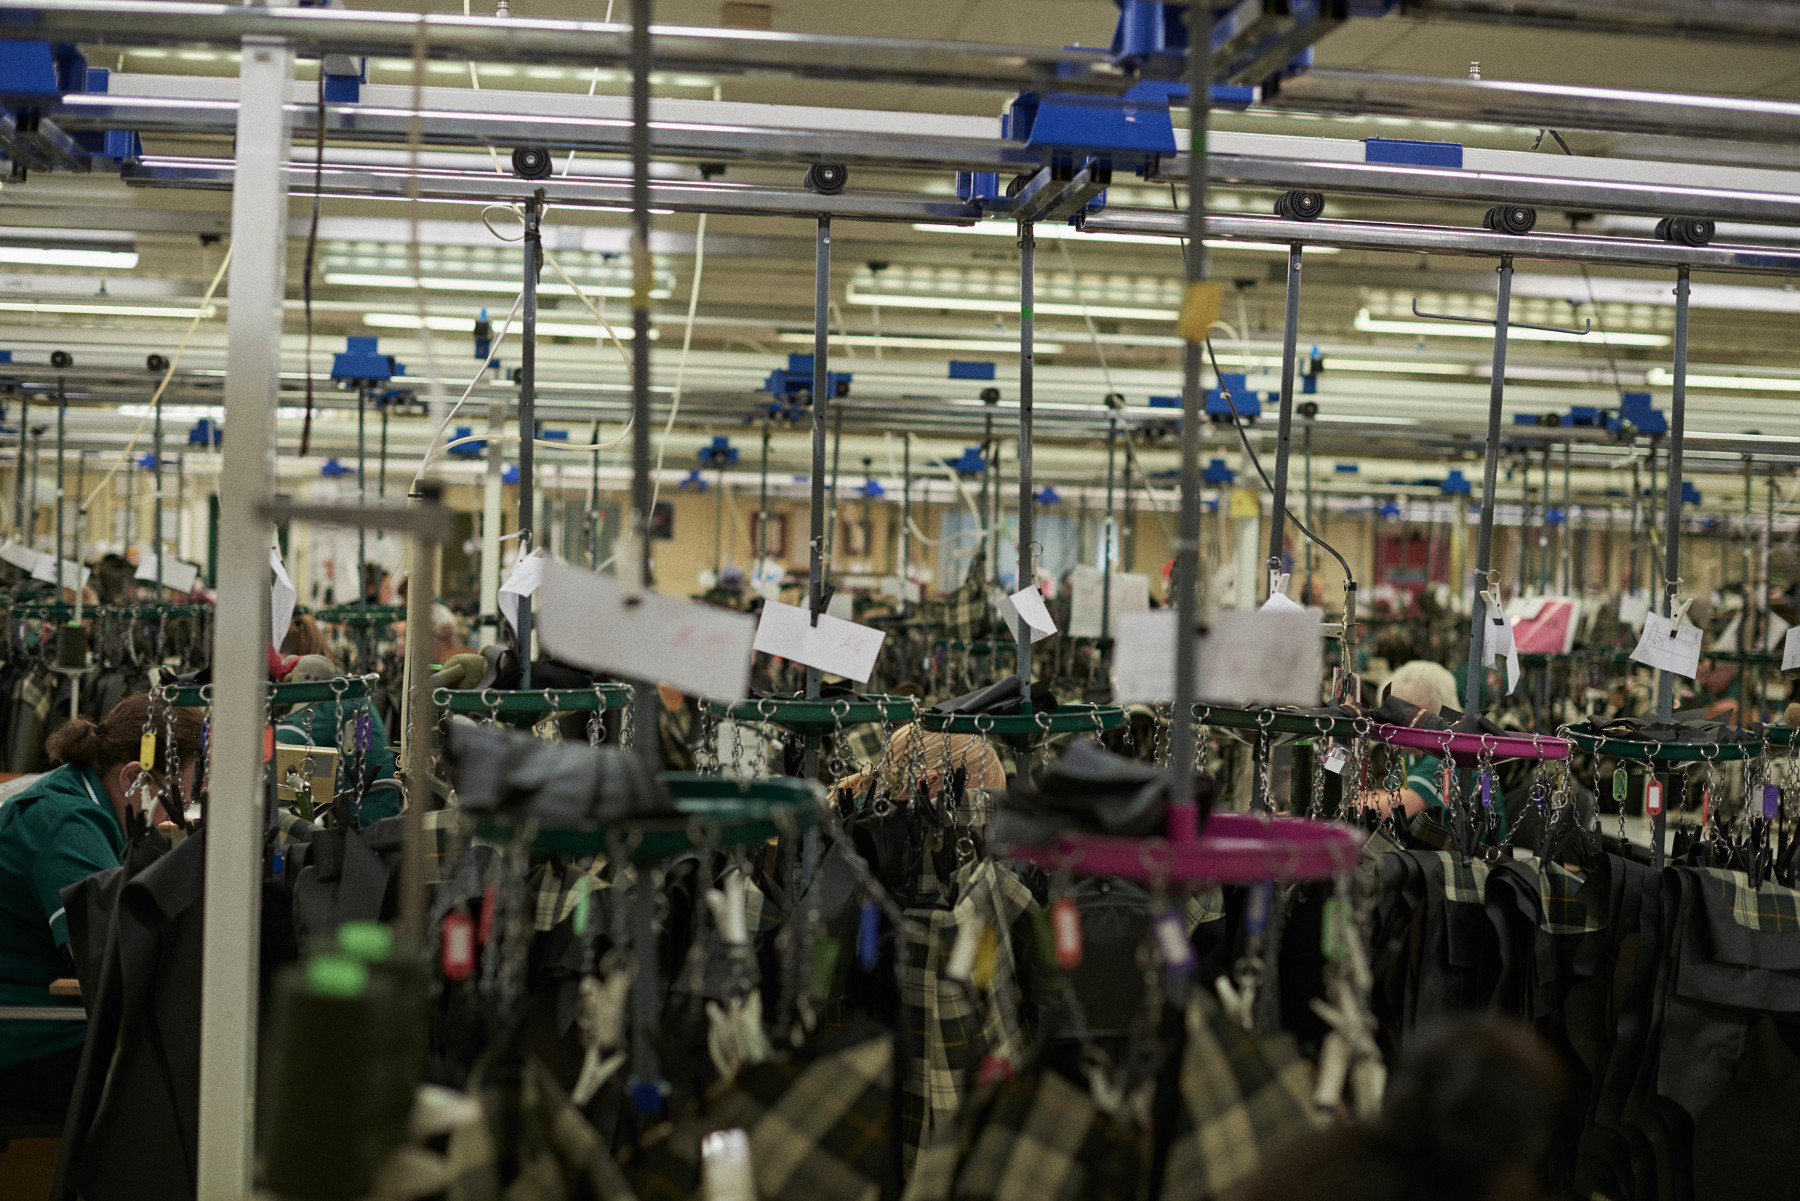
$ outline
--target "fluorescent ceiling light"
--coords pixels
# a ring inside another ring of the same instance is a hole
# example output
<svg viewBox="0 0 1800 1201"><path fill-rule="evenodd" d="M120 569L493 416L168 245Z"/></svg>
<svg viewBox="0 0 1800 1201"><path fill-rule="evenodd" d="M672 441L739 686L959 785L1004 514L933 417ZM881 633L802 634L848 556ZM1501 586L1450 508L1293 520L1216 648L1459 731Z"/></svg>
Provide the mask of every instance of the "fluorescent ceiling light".
<svg viewBox="0 0 1800 1201"><path fill-rule="evenodd" d="M877 307L1000 313L1016 313L1020 306L1016 299L874 294L861 292L853 284L847 289L846 299L848 303ZM1056 302L1040 302L1035 305L1035 314L1042 316L1086 316L1102 319L1173 321L1179 316L1177 310L1171 309L1095 304L1082 305Z"/></svg>
<svg viewBox="0 0 1800 1201"><path fill-rule="evenodd" d="M539 320L535 328L540 336L563 336L579 338L607 338L605 332L596 322L578 323ZM378 312L365 312L362 319L365 325L380 328L417 330L421 327L418 314ZM468 317L430 316L424 320L432 331L471 334L474 319ZM621 322L612 327L619 339L624 341L633 339L634 332L630 324ZM509 332L509 337L517 337L523 323L515 321ZM651 329L651 339L656 340L659 335L657 330Z"/></svg>
<svg viewBox="0 0 1800 1201"><path fill-rule="evenodd" d="M1179 240L1168 236L1099 232L1089 233L1064 225L1038 225L1033 229L1037 240L1046 239L1164 246L1174 246ZM912 228L919 232L969 234L1017 239L1017 226L1000 221L967 225L950 225L915 223ZM1289 248L1287 244L1220 240L1209 240L1204 244L1210 248L1248 250L1287 253ZM1307 245L1303 252L1309 255L1340 253L1340 248Z"/></svg>
<svg viewBox="0 0 1800 1201"><path fill-rule="evenodd" d="M1412 426L1419 424L1418 419L1387 416L1363 415L1320 414L1314 419L1323 422L1363 425Z"/></svg>
<svg viewBox="0 0 1800 1201"><path fill-rule="evenodd" d="M425 276L418 281L428 290L504 294L516 294L521 290L518 280L474 277L441 277ZM411 276L326 272L322 280L328 285L409 289L415 286ZM627 285L583 285L581 291L591 297L614 298L630 298L631 290ZM541 283L538 288L539 295L575 296L575 290L562 283ZM650 294L653 299L667 299L671 294L670 289L653 289Z"/></svg>
<svg viewBox="0 0 1800 1201"><path fill-rule="evenodd" d="M1742 390L1756 390L1800 392L1800 378L1783 378L1729 375L1687 374L1686 383L1688 387ZM1674 375L1668 368L1657 367L1650 370L1646 376L1646 384L1653 386L1671 386L1674 382Z"/></svg>
<svg viewBox="0 0 1800 1201"><path fill-rule="evenodd" d="M835 345L888 348L1017 353L1020 348L1018 340L959 338L912 337L900 335L844 335L832 334L829 341ZM787 332L778 335L777 341L783 344L814 345L814 334ZM1034 353L1053 354L1063 352L1064 345L1056 342L1034 341Z"/></svg>
<svg viewBox="0 0 1800 1201"><path fill-rule="evenodd" d="M1354 328L1361 332L1432 336L1465 337L1493 339L1492 325L1474 325L1449 322L1374 319L1367 308L1359 310L1354 322ZM1508 341L1528 341L1585 343L1620 346L1665 347L1672 341L1669 335L1620 332L1601 332L1597 330L1584 335L1571 332L1525 329L1509 325Z"/></svg>
<svg viewBox="0 0 1800 1201"><path fill-rule="evenodd" d="M63 248L48 248L0 245L0 262L46 266L61 266L127 270L137 267L140 255L135 251L94 250Z"/></svg>
<svg viewBox="0 0 1800 1201"><path fill-rule="evenodd" d="M0 301L0 311L39 314L69 314L188 319L192 320L198 311L191 307L108 305L50 302L22 302ZM197 313L203 319L209 319L217 315L217 306L209 304Z"/></svg>
<svg viewBox="0 0 1800 1201"><path fill-rule="evenodd" d="M1325 357L1326 372L1343 371L1361 371L1406 374L1441 375L1472 375L1472 368L1465 364L1424 362L1407 360L1352 359L1334 355Z"/></svg>

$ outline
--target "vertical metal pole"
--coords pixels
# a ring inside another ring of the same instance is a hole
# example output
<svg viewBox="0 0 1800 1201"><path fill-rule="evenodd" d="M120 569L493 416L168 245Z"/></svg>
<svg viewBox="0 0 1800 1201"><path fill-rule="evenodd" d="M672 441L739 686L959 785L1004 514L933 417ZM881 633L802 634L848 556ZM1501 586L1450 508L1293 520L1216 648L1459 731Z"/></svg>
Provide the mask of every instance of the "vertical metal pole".
<svg viewBox="0 0 1800 1201"><path fill-rule="evenodd" d="M817 218L815 250L815 325L812 397L812 453L810 483L810 526L808 604L810 613L818 615L824 607L825 561L828 535L825 483L827 422L830 405L828 385L828 334L831 236L830 216L822 215ZM815 698L820 694L821 672L808 667L805 680L806 696ZM817 775L817 749L810 746L806 758L806 773L809 779Z"/></svg>
<svg viewBox="0 0 1800 1201"><path fill-rule="evenodd" d="M714 586L718 587L722 571L723 522L725 503L725 468L722 455L717 470L715 504L715 523Z"/></svg>
<svg viewBox="0 0 1800 1201"><path fill-rule="evenodd" d="M366 544L367 525L359 519L357 526L358 561L357 576L359 591L358 602L362 609L363 622L358 631L358 642L361 659L360 668L365 671L370 670L370 628L367 611L370 603L369 589L368 560ZM366 475L366 413L368 390L367 384L359 384L357 407L357 482L359 502L366 506L367 500ZM275 631L275 637L280 638L285 632Z"/></svg>
<svg viewBox="0 0 1800 1201"><path fill-rule="evenodd" d="M1308 529L1317 532L1317 527L1314 523L1313 455L1312 442L1314 419L1309 417L1305 421L1303 427L1303 450L1305 470L1305 520ZM1305 577L1302 589L1301 604L1312 605L1314 598L1313 587L1314 549L1311 537L1304 539L1304 569ZM1349 670L1351 665L1345 664L1345 669Z"/></svg>
<svg viewBox="0 0 1800 1201"><path fill-rule="evenodd" d="M1543 520L1539 535L1539 588L1540 594L1548 591L1553 575L1551 536L1548 516L1551 506L1552 485L1551 472L1551 447L1547 442L1543 448Z"/></svg>
<svg viewBox="0 0 1800 1201"><path fill-rule="evenodd" d="M1114 512L1115 469L1118 432L1118 419L1114 399L1110 394L1106 400L1109 407L1105 516L1102 528L1102 616L1100 636L1103 640L1111 637L1110 606L1112 586L1114 540L1117 534Z"/></svg>
<svg viewBox="0 0 1800 1201"><path fill-rule="evenodd" d="M185 529L185 455L180 455L175 458L177 482L176 512L177 518L173 552L179 560L184 552L183 534ZM77 531L77 549L79 544L79 531Z"/></svg>
<svg viewBox="0 0 1800 1201"><path fill-rule="evenodd" d="M425 585L437 577L441 546L435 537L417 534L411 537L412 580L406 599L407 637L405 642L408 728L404 742L406 794L398 917L399 932L412 946L423 946L426 920L425 841L424 814L430 806L432 748L431 731L437 720L431 679L432 639L428 636L435 591ZM435 480L420 480L412 494L419 509L436 510L441 502L441 485Z"/></svg>
<svg viewBox="0 0 1800 1201"><path fill-rule="evenodd" d="M839 503L839 493L842 425L844 414L843 407L834 406L832 413L833 436L830 474L827 492L827 515L825 555L829 571L834 572L837 566L835 536Z"/></svg>
<svg viewBox="0 0 1800 1201"><path fill-rule="evenodd" d="M1122 520L1119 536L1120 570L1125 573L1135 572L1135 494L1133 484L1133 474L1134 460L1128 445L1126 451L1123 477Z"/></svg>
<svg viewBox="0 0 1800 1201"><path fill-rule="evenodd" d="M521 561L534 549L536 520L535 471L535 367L538 275L541 257L541 204L536 196L525 204L521 340L521 364L519 410L519 457L518 520L520 531L518 554ZM520 688L532 687L532 602L530 596L519 597L516 648L521 670Z"/></svg>
<svg viewBox="0 0 1800 1201"><path fill-rule="evenodd" d="M1645 582L1639 567L1640 561L1640 516L1643 497L1640 464L1634 454L1632 462L1632 483L1629 540L1630 547L1627 559L1630 591L1636 592L1644 590Z"/></svg>
<svg viewBox="0 0 1800 1201"><path fill-rule="evenodd" d="M1017 569L1016 590L1021 591L1036 584L1033 562L1032 426L1034 390L1033 334L1034 330L1035 239L1032 223L1019 222L1018 235L1020 255L1020 328L1019 409ZM1016 669L1021 691L1021 714L1031 715L1032 630L1021 618L1015 635ZM1028 779L1030 751L1020 752L1020 770Z"/></svg>
<svg viewBox="0 0 1800 1201"><path fill-rule="evenodd" d="M590 471L589 489L586 508L587 540L590 569L597 571L600 559L599 459L599 443L600 423L597 419L593 424L591 436Z"/></svg>
<svg viewBox="0 0 1800 1201"><path fill-rule="evenodd" d="M20 405L19 449L15 477L15 535L29 546L26 519L26 480L29 433L29 393L20 392Z"/></svg>
<svg viewBox="0 0 1800 1201"><path fill-rule="evenodd" d="M1655 518L1659 493L1658 464L1659 436L1652 435L1651 440L1648 466L1649 486L1644 520L1646 531L1651 528ZM1661 572L1662 566L1652 552L1648 557L1650 567L1649 578L1652 587L1660 589L1662 578ZM1653 596L1651 602L1654 607Z"/></svg>
<svg viewBox="0 0 1800 1201"><path fill-rule="evenodd" d="M910 579L911 535L911 471L910 460L911 440L909 434L903 434L903 488L901 502L901 522L899 546L897 557L897 571L900 581L899 613L905 615L907 604L907 590Z"/></svg>
<svg viewBox="0 0 1800 1201"><path fill-rule="evenodd" d="M66 392L63 379L59 377L58 384L57 445L56 451L57 505L55 526L56 602L61 603L64 584L64 519L66 424ZM160 399L157 409L160 416ZM159 561L159 584L161 570ZM75 682L76 677L71 677L71 682Z"/></svg>
<svg viewBox="0 0 1800 1201"><path fill-rule="evenodd" d="M1198 691L1195 649L1200 613L1197 585L1201 508L1200 454L1203 432L1202 345L1190 338L1184 348L1181 439L1180 510L1174 569L1176 621L1174 705L1171 732L1171 805L1169 837L1178 842L1194 836L1197 820L1194 798L1195 733L1193 703ZM1189 11L1190 50L1188 57L1189 120L1188 197L1185 262L1187 287L1193 292L1207 279L1207 257L1203 238L1207 187L1207 125L1210 94L1210 53L1213 17L1211 0L1191 0Z"/></svg>
<svg viewBox="0 0 1800 1201"><path fill-rule="evenodd" d="M761 570L767 551L769 460L771 439L770 422L766 417L763 422L761 447L760 487L757 550L757 570Z"/></svg>
<svg viewBox="0 0 1800 1201"><path fill-rule="evenodd" d="M1752 562L1752 535L1751 531L1753 456L1745 455L1743 465L1744 497L1742 531L1743 593L1744 603L1740 621L1739 652L1749 652L1756 645L1752 637L1756 622L1754 603L1754 576ZM1740 683L1747 686L1740 687L1740 699L1747 704L1751 696L1747 685L1748 663L1739 672Z"/></svg>
<svg viewBox="0 0 1800 1201"><path fill-rule="evenodd" d="M1572 442L1565 442L1563 449L1563 514L1561 544L1561 592L1566 595L1570 593L1572 586L1573 542L1573 520L1571 484L1571 470Z"/></svg>
<svg viewBox="0 0 1800 1201"><path fill-rule="evenodd" d="M649 211L651 22L652 0L631 0L632 229L633 403L633 518L639 561L637 574L647 588L651 581L650 527L653 516L652 496L650 376L650 313L652 282ZM660 700L654 683L639 681L634 690L635 750L650 770L661 770L661 751L658 722ZM640 889L647 889L650 872L640 876Z"/></svg>
<svg viewBox="0 0 1800 1201"><path fill-rule="evenodd" d="M156 556L156 603L160 605L165 601L165 586L164 483L163 400L159 394L155 408L153 432L154 484L153 520L155 528L153 543ZM61 554L61 523L59 506L58 529L58 554ZM59 489L61 471L59 444ZM164 618L158 617L159 627Z"/></svg>
<svg viewBox="0 0 1800 1201"><path fill-rule="evenodd" d="M1471 609L1471 632L1465 691L1465 720L1472 726L1480 710L1483 675L1483 647L1487 615L1481 595L1490 569L1503 401L1513 265L1512 256L1502 256L1499 269L1486 447L1484 455L1483 490L1478 529L1477 558Z"/></svg>
<svg viewBox="0 0 1800 1201"><path fill-rule="evenodd" d="M1293 408L1293 391L1296 367L1297 335L1302 264L1302 246L1297 242L1289 248L1276 456L1267 568L1268 586L1272 591L1281 568L1285 537L1286 505Z"/></svg>
<svg viewBox="0 0 1800 1201"><path fill-rule="evenodd" d="M215 661L233 666L217 676L210 736L209 794L218 801L208 807L200 1019L197 1201L239 1201L252 1190L258 963L264 810L262 745L268 710L266 666L270 635L269 523L258 514L273 485L287 218L290 123L285 104L293 76L293 52L282 40L245 38L242 48L236 134L225 400L232 417L232 435L223 449L218 540L219 600L215 625Z"/></svg>
<svg viewBox="0 0 1800 1201"><path fill-rule="evenodd" d="M1682 265L1677 274L1669 444L1666 484L1666 506L1663 616L1672 617L1680 580L1681 505L1689 320L1690 270ZM1659 672L1657 683L1657 711L1659 723L1672 721L1674 677L1670 672ZM1666 809L1653 818L1652 843L1653 867L1659 871L1663 866L1666 817Z"/></svg>

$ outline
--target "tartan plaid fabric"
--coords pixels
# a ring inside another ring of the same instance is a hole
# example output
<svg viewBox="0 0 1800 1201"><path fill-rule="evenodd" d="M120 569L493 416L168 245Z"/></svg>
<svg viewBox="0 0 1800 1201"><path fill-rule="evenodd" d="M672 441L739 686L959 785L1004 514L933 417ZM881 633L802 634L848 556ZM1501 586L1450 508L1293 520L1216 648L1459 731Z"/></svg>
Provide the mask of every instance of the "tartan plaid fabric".
<svg viewBox="0 0 1800 1201"><path fill-rule="evenodd" d="M539 933L552 930L574 911L580 899L579 880L588 877L590 892L609 887L601 874L606 864L603 855L579 859L565 864L554 861L542 864L533 870L527 880L527 893L531 897L535 928Z"/></svg>
<svg viewBox="0 0 1800 1201"><path fill-rule="evenodd" d="M863 723L845 728L843 735L843 753L851 761L854 771L867 771L872 769L885 758L886 742L881 723Z"/></svg>
<svg viewBox="0 0 1800 1201"><path fill-rule="evenodd" d="M1259 1037L1228 1020L1203 990L1196 990L1186 1013L1187 1040L1180 1071L1181 1109L1168 1157L1161 1201L1199 1201L1224 1195L1257 1170L1265 1156L1291 1140L1324 1126L1325 1120L1310 1102L1314 1084L1311 1067L1299 1056L1289 1036Z"/></svg>
<svg viewBox="0 0 1800 1201"><path fill-rule="evenodd" d="M1700 868L1702 873L1716 883L1707 883L1706 888L1718 888L1729 904L1733 918L1742 927L1764 933L1793 933L1800 930L1800 892L1765 880L1759 889L1750 889L1748 878L1744 872L1717 868Z"/></svg>
<svg viewBox="0 0 1800 1201"><path fill-rule="evenodd" d="M706 1134L723 1129L743 1129L748 1136L758 1195L766 1201L869 1201L898 1195L899 1183L894 1174L891 1115L894 1073L893 1038L884 1033L806 1062L770 1061L743 1070L733 1086L717 1097L704 1116L682 1124L626 1170L638 1201L687 1201L699 1193L701 1142ZM601 1190L597 1195L610 1201L614 1194Z"/></svg>
<svg viewBox="0 0 1800 1201"><path fill-rule="evenodd" d="M977 1092L955 1122L921 1152L902 1201L1124 1201L1137 1195L1149 1139L1099 1112L1087 1091L1050 1070L989 1085Z"/></svg>
<svg viewBox="0 0 1800 1201"><path fill-rule="evenodd" d="M452 807L427 811L424 815L424 850L427 884L443 884L449 881L460 858L471 844L458 810Z"/></svg>
<svg viewBox="0 0 1800 1201"><path fill-rule="evenodd" d="M1490 866L1482 860L1469 860L1448 851L1436 851L1436 855L1443 865L1444 894L1447 901L1480 904L1484 902L1486 881Z"/></svg>
<svg viewBox="0 0 1800 1201"><path fill-rule="evenodd" d="M287 845L307 841L312 833L318 828L316 824L301 818L296 814L284 809L278 809L276 815L277 845Z"/></svg>
<svg viewBox="0 0 1800 1201"><path fill-rule="evenodd" d="M985 551L979 548L972 558L965 579L957 591L943 601L928 602L922 607L927 621L939 628L946 638L968 641L986 637L994 626L994 615L987 598Z"/></svg>
<svg viewBox="0 0 1800 1201"><path fill-rule="evenodd" d="M1603 916L1592 913L1576 895L1583 883L1581 878L1560 864L1539 859L1535 861L1538 876L1541 904L1539 926L1545 933L1562 935L1594 932L1607 928Z"/></svg>
<svg viewBox="0 0 1800 1201"><path fill-rule="evenodd" d="M909 1172L920 1147L952 1120L983 1057L990 1052L1018 1065L1028 1044L1021 1016L1023 997L1010 933L1015 922L1036 908L1035 898L1017 875L992 860L982 860L958 873L959 899L952 908L909 909L904 962L900 970L902 1022L908 1054L902 1077L901 1123L904 1161ZM942 977L962 924L982 921L996 936L994 973L986 989Z"/></svg>
<svg viewBox="0 0 1800 1201"><path fill-rule="evenodd" d="M1202 892L1190 895L1184 903L1184 916L1188 932L1191 936L1200 925L1210 921L1221 920L1227 915L1222 887L1214 886Z"/></svg>
<svg viewBox="0 0 1800 1201"><path fill-rule="evenodd" d="M538 1132L546 1143L535 1156L524 1157L519 1177L506 1189L505 1201L563 1201L572 1195L586 1194L609 1201L625 1201L632 1197L630 1186L595 1129L557 1084L551 1072L535 1057L526 1063L522 1084L522 1110L537 1117Z"/></svg>

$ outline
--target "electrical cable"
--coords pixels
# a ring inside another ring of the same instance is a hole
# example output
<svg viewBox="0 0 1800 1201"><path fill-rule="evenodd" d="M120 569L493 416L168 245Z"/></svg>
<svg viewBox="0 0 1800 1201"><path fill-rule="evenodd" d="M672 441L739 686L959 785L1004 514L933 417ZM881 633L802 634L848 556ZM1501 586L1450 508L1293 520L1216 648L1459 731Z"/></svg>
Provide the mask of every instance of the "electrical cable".
<svg viewBox="0 0 1800 1201"><path fill-rule="evenodd" d="M192 321L178 344L165 371L129 441L93 491L80 501L80 512L84 517L93 500L104 490L121 467L129 461L146 426L156 410L157 404L169 384L198 325L207 312L215 292L225 277L232 255L232 248L228 247L223 259L195 311Z"/></svg>
<svg viewBox="0 0 1800 1201"><path fill-rule="evenodd" d="M1249 461L1273 497L1274 486L1261 464L1244 430L1241 418L1220 373L1210 338L1206 342L1207 353L1219 385L1219 389L1232 413L1234 427L1237 431ZM1355 581L1353 572L1344 557L1329 543L1314 533L1284 504L1283 510L1287 519L1308 538L1328 552L1338 561L1348 582L1353 585Z"/></svg>
<svg viewBox="0 0 1800 1201"><path fill-rule="evenodd" d="M703 277L707 213L699 214L696 230L696 248L694 272L691 281L681 350L678 358L670 411L659 442L657 458L652 480L651 514L645 515L647 520L654 514L660 491L661 476L668 442L680 408L685 373L696 316L698 298Z"/></svg>
<svg viewBox="0 0 1800 1201"><path fill-rule="evenodd" d="M433 432L425 453L415 477L415 484L423 478L438 450L437 442L494 361L522 301L523 291L516 295L508 315L501 325L491 344L489 354L454 405L449 410Z"/></svg>
<svg viewBox="0 0 1800 1201"><path fill-rule="evenodd" d="M322 170L325 136L325 83L324 62L321 58L317 83L315 157L315 175L309 229L304 255L302 280L305 329L305 409L298 457L305 458L309 453L314 411L314 388L312 368L312 354L314 327L312 304L313 282L322 194Z"/></svg>

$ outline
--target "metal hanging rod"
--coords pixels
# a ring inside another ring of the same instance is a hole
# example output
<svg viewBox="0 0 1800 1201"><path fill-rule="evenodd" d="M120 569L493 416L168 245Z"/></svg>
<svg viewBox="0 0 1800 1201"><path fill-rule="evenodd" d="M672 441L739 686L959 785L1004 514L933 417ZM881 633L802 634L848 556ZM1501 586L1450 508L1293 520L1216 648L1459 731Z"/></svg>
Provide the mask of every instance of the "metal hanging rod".
<svg viewBox="0 0 1800 1201"><path fill-rule="evenodd" d="M1800 224L1800 195L1773 191L1574 178L1469 169L1214 153L1208 159L1217 165L1211 185L1313 190L1351 194L1526 205L1546 209L1639 214L1704 216L1715 219ZM1160 178L1179 181L1181 157L1160 163Z"/></svg>
<svg viewBox="0 0 1800 1201"><path fill-rule="evenodd" d="M1553 234L1510 235L1479 229L1388 223L1333 221L1300 222L1282 218L1209 213L1206 218L1206 237L1225 241L1290 242L1357 250L1405 252L1496 258L1509 255L1519 259L1603 263L1625 266L1675 268L1686 264L1694 269L1741 273L1787 275L1800 273L1800 251L1748 246L1688 246L1646 240ZM1183 213L1176 211L1109 209L1085 218L1083 230L1184 237Z"/></svg>
<svg viewBox="0 0 1800 1201"><path fill-rule="evenodd" d="M1800 103L1743 96L1714 96L1497 80L1401 75L1353 69L1315 68L1280 82L1278 87L1265 93L1263 104L1296 111L1353 115L1380 114L1512 125L1789 144L1800 139Z"/></svg>
<svg viewBox="0 0 1800 1201"><path fill-rule="evenodd" d="M1410 304L1413 315L1425 319L1468 324L1491 326L1497 325L1495 319L1469 317L1423 311L1418 306L1418 302L1415 297ZM1527 329L1576 336L1584 336L1592 331L1591 319L1586 321L1582 329L1572 329L1513 321L1508 320L1508 327L1512 329Z"/></svg>
<svg viewBox="0 0 1800 1201"><path fill-rule="evenodd" d="M538 65L622 68L631 65L630 26L625 23L291 7L129 0L0 0L7 37L72 42L91 47L161 46L239 48L246 38L283 39L301 54L412 56L419 25L424 24L426 52L431 59L529 62ZM778 72L807 78L1020 91L1052 87L1057 91L1120 93L1135 77L1108 61L1103 52L942 41L867 38L659 25L652 28L650 52L657 70L735 74Z"/></svg>

